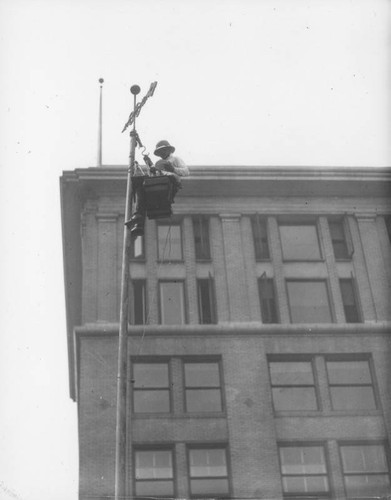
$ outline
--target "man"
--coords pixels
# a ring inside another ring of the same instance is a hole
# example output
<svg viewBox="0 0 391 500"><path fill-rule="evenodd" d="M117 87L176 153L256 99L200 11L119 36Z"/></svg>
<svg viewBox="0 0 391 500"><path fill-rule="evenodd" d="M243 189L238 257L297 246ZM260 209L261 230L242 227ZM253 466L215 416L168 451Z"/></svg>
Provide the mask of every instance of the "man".
<svg viewBox="0 0 391 500"><path fill-rule="evenodd" d="M171 181L173 184L174 196L180 185L181 187L180 177L189 175L189 170L183 160L178 157L173 155L175 149L167 140L162 140L157 143L154 153L157 156L161 158L155 165L151 167L151 172L170 177ZM135 191L136 203L134 214L129 221L125 222L125 225L130 228L133 235L136 236L144 234L145 208L145 195L143 186L139 184Z"/></svg>

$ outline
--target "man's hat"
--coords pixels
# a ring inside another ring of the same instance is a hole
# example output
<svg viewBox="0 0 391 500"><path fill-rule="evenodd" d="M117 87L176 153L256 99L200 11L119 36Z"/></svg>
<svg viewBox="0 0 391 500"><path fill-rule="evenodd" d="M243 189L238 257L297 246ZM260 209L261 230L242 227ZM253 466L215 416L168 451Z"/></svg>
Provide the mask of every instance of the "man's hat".
<svg viewBox="0 0 391 500"><path fill-rule="evenodd" d="M162 140L157 143L156 148L154 152L155 155L160 156L161 151L166 149L170 149L170 153L172 153L175 151L175 147L171 146L168 141L164 140Z"/></svg>

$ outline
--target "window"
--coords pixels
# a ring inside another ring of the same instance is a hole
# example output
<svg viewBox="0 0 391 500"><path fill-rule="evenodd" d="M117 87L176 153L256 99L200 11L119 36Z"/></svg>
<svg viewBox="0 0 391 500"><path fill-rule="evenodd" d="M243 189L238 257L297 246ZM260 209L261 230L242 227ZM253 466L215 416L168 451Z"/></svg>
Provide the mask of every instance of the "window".
<svg viewBox="0 0 391 500"><path fill-rule="evenodd" d="M135 450L135 490L136 496L151 496L162 497L167 496L174 497L174 485L173 462L172 450L167 449L145 450Z"/></svg>
<svg viewBox="0 0 391 500"><path fill-rule="evenodd" d="M376 403L369 362L369 360L348 360L327 360L326 363L333 410L355 410L376 409Z"/></svg>
<svg viewBox="0 0 391 500"><path fill-rule="evenodd" d="M340 279L340 284L342 299L345 315L345 319L347 323L356 323L360 322L359 310L358 310L355 291L354 287L354 283L352 279Z"/></svg>
<svg viewBox="0 0 391 500"><path fill-rule="evenodd" d="M187 412L222 412L222 400L220 376L220 366L218 362L184 362L185 384L185 403Z"/></svg>
<svg viewBox="0 0 391 500"><path fill-rule="evenodd" d="M310 360L304 361L276 361L269 361L269 366L271 381L273 402L275 411L294 411L317 410L318 406L316 394L312 363Z"/></svg>
<svg viewBox="0 0 391 500"><path fill-rule="evenodd" d="M170 399L169 366L168 362L137 362L132 363L133 397L133 413L165 413L170 412Z"/></svg>
<svg viewBox="0 0 391 500"><path fill-rule="evenodd" d="M182 250L181 232L181 228L180 224L165 224L159 223L157 227L158 237L158 259L162 261L179 261L183 259Z"/></svg>
<svg viewBox="0 0 391 500"><path fill-rule="evenodd" d="M144 240L144 236L141 235L131 239L130 250L130 258L133 260L144 260L145 258Z"/></svg>
<svg viewBox="0 0 391 500"><path fill-rule="evenodd" d="M225 496L229 495L229 487L227 461L227 453L225 448L218 447L214 448L209 447L207 448L193 448L189 449L190 488L191 496Z"/></svg>
<svg viewBox="0 0 391 500"><path fill-rule="evenodd" d="M388 467L386 454L384 445L377 443L370 443L366 444L345 444L340 446L342 465L347 498L378 497L384 497L391 494L389 471Z"/></svg>
<svg viewBox="0 0 391 500"><path fill-rule="evenodd" d="M131 313L130 320L133 324L137 325L146 323L146 281L142 279L138 280L132 280L133 294L133 306L131 309Z"/></svg>
<svg viewBox="0 0 391 500"><path fill-rule="evenodd" d="M261 277L258 281L259 294L262 320L263 323L267 324L278 323L277 309L276 305L274 285L273 280Z"/></svg>
<svg viewBox="0 0 391 500"><path fill-rule="evenodd" d="M204 216L194 216L193 219L193 225L195 248L195 254L196 260L210 260L211 256L210 252L209 229L209 219Z"/></svg>
<svg viewBox="0 0 391 500"><path fill-rule="evenodd" d="M385 217L385 221L388 237L391 244L391 215L386 215Z"/></svg>
<svg viewBox="0 0 391 500"><path fill-rule="evenodd" d="M334 252L335 260L345 260L351 258L352 252L348 245L348 241L345 228L344 221L343 219L336 219L330 218L328 220L330 233Z"/></svg>
<svg viewBox="0 0 391 500"><path fill-rule="evenodd" d="M179 281L164 281L160 282L160 316L161 324L173 325L174 324L185 324L184 284L183 281Z"/></svg>
<svg viewBox="0 0 391 500"><path fill-rule="evenodd" d="M205 279L198 279L197 282L198 300L199 318L200 324L209 324L216 323L215 303L214 284L212 277Z"/></svg>
<svg viewBox="0 0 391 500"><path fill-rule="evenodd" d="M256 261L262 260L266 260L270 259L270 256L268 243L267 224L267 219L261 218L258 214L251 217L251 221L253 236L255 255Z"/></svg>
<svg viewBox="0 0 391 500"><path fill-rule="evenodd" d="M287 287L290 309L291 319L292 323L331 323L332 319L326 282L321 280L302 281L288 280Z"/></svg>
<svg viewBox="0 0 391 500"><path fill-rule="evenodd" d="M283 487L284 496L295 497L328 497L330 491L324 447L317 445L309 445L295 446L279 446L280 463Z"/></svg>
<svg viewBox="0 0 391 500"><path fill-rule="evenodd" d="M283 257L284 260L294 260L298 261L311 260L322 260L318 236L317 228L315 223L297 224L292 223L286 224L280 223L279 226L282 247Z"/></svg>

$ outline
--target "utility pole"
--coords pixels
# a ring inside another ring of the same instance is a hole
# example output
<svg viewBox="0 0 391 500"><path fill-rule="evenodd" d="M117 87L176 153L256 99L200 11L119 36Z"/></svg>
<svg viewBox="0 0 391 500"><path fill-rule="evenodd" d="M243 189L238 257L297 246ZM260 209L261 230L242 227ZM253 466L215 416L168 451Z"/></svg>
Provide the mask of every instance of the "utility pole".
<svg viewBox="0 0 391 500"><path fill-rule="evenodd" d="M102 165L102 89L103 85L105 79L101 78L99 79L100 87L99 109L98 135L98 159L97 163L100 168Z"/></svg>
<svg viewBox="0 0 391 500"><path fill-rule="evenodd" d="M126 428L130 423L127 419L126 408L128 345L129 299L129 285L130 275L129 266L132 237L130 229L125 224L124 231L121 282L118 357L117 386L116 429L115 462L115 500L124 500L126 493ZM153 95L157 82L153 82L148 92L141 101L136 106L136 97L140 91L139 85L133 85L130 90L133 96L133 110L122 132L126 130L128 126L133 125L130 135L130 146L129 163L127 177L126 202L125 211L125 221L129 221L132 215L132 178L134 173L136 141L137 135L135 125L136 119L147 99Z"/></svg>
<svg viewBox="0 0 391 500"><path fill-rule="evenodd" d="M120 316L118 356L117 389L116 428L115 487L115 500L124 500L126 489L126 405L128 343L129 289L129 266L130 248L132 236L129 228L125 224L124 229L124 237L122 262ZM130 149L126 196L125 221L129 220L132 214L132 178L134 170L136 139L135 118L133 119L133 127L130 133ZM134 97L134 110L136 107L136 96L140 91L140 86L134 85L130 90Z"/></svg>

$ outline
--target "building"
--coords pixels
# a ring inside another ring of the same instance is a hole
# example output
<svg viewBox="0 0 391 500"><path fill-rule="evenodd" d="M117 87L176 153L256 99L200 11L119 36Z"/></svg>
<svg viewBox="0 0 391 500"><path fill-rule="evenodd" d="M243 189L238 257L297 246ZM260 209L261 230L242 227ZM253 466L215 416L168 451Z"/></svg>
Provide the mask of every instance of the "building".
<svg viewBox="0 0 391 500"><path fill-rule="evenodd" d="M391 495L389 442L391 435L390 359L391 216L391 170L371 168L316 168L193 167L174 205L175 216L169 221L147 221L145 238L136 240L132 253L128 375L127 496L222 497L257 499L308 498L320 499L375 498ZM61 183L65 278L71 396L78 404L80 463L80 499L108 499L114 494L115 431L119 302L126 181L126 168L112 166L63 172Z"/></svg>

